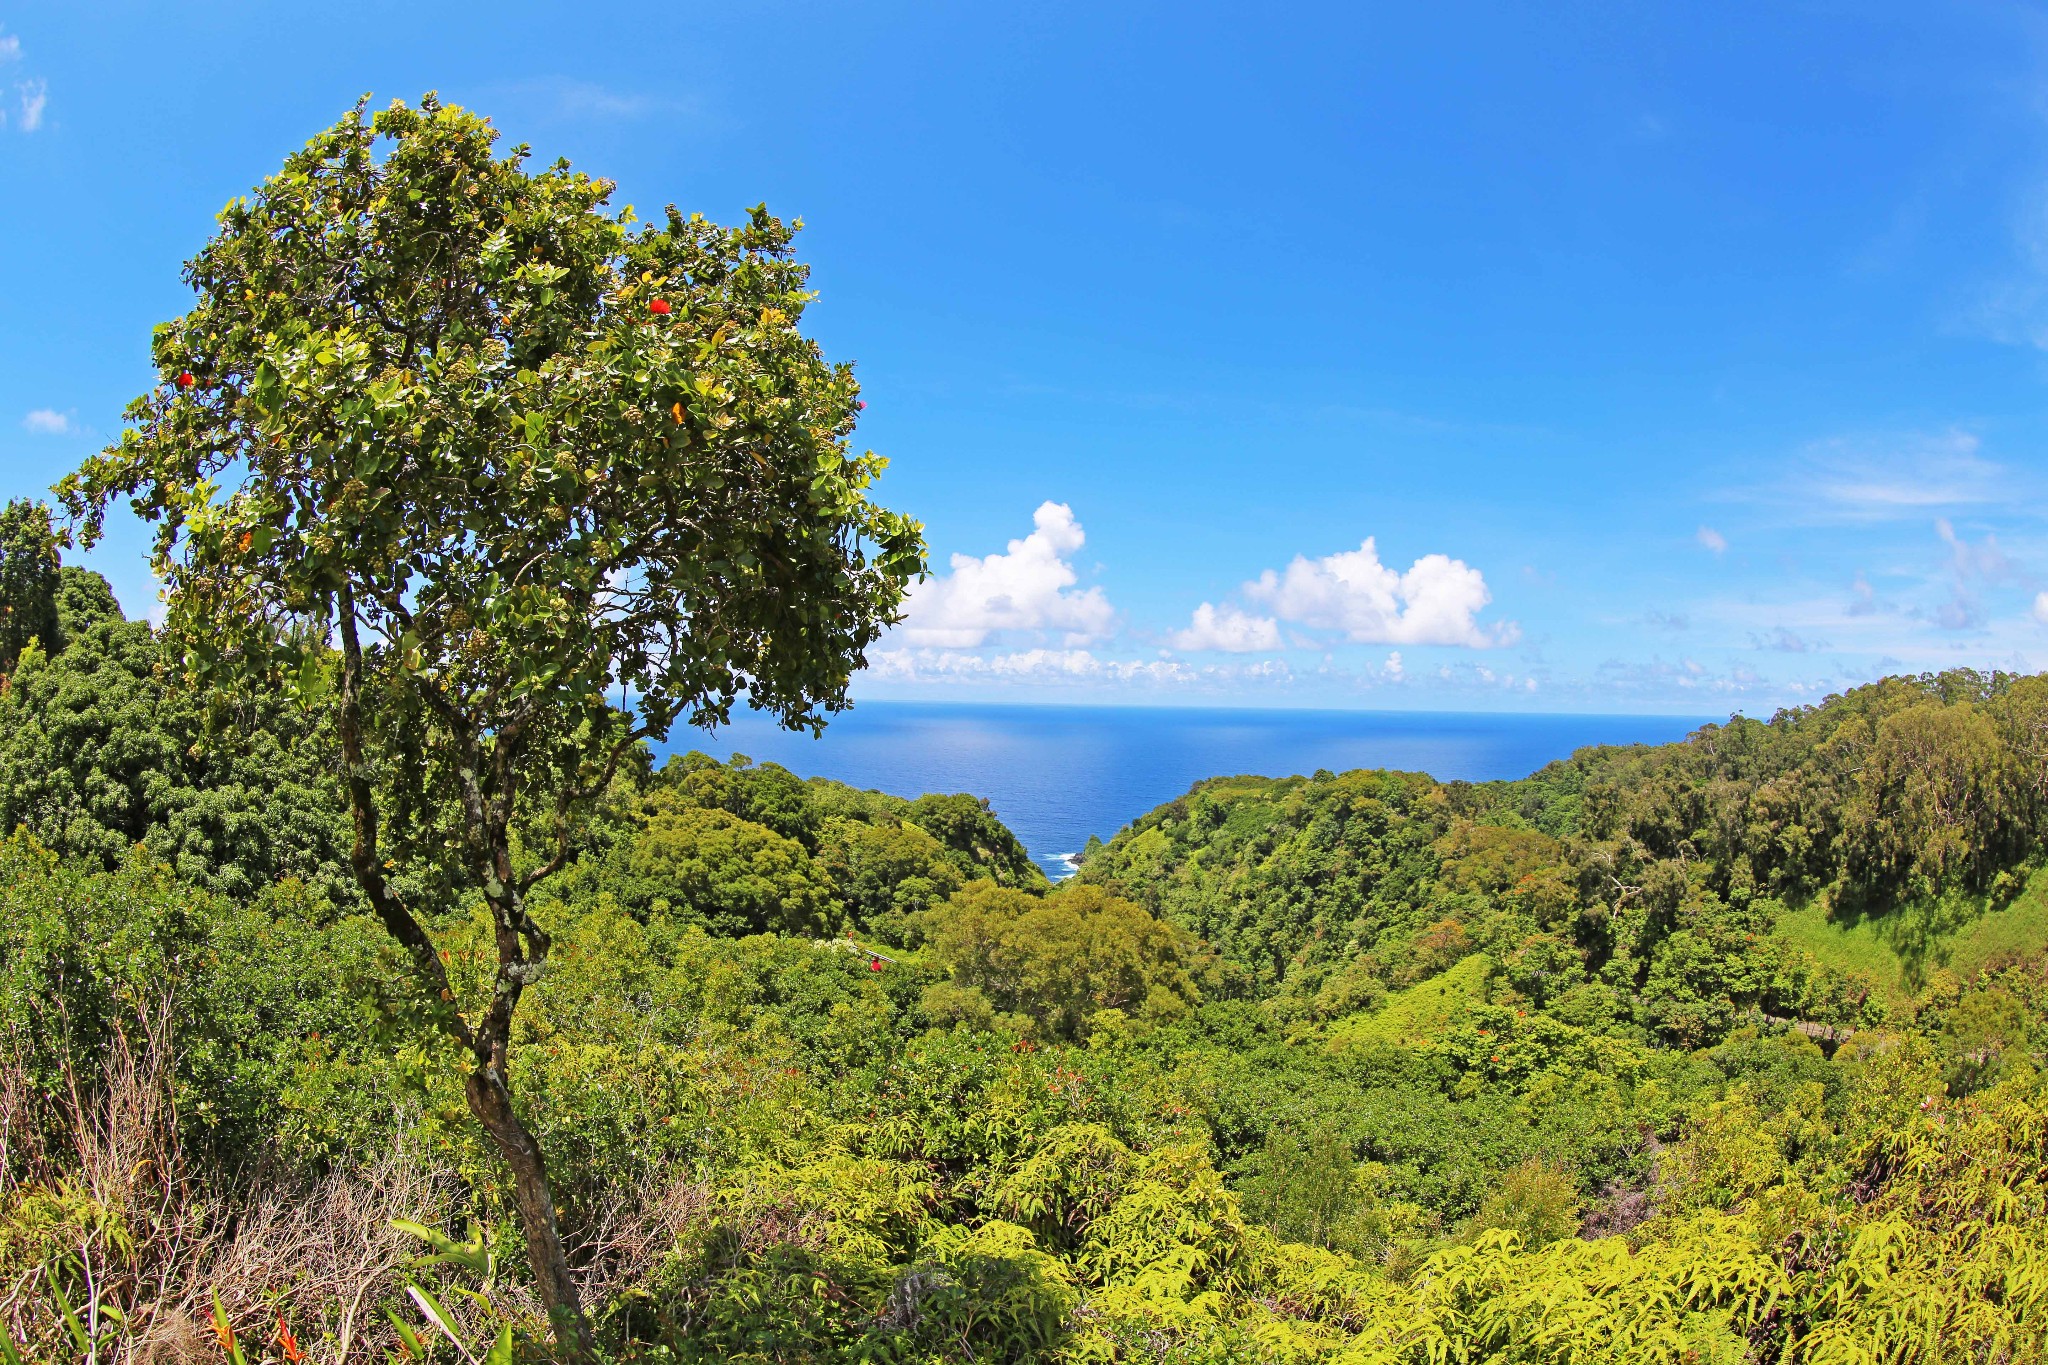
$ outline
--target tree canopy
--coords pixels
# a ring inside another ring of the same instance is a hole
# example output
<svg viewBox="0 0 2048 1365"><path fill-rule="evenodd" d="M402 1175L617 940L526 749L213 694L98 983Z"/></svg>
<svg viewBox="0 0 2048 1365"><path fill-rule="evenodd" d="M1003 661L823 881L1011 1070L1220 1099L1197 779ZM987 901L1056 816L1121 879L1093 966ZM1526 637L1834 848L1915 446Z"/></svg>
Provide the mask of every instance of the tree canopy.
<svg viewBox="0 0 2048 1365"><path fill-rule="evenodd" d="M39 640L47 650L57 647L58 539L46 506L16 499L0 510L0 676L11 673L22 651L30 642Z"/></svg>

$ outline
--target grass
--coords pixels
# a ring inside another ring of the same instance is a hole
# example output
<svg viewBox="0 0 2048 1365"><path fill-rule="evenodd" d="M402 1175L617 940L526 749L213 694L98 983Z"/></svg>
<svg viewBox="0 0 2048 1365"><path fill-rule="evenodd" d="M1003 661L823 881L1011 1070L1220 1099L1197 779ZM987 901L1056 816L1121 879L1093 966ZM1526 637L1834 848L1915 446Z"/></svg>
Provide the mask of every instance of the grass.
<svg viewBox="0 0 2048 1365"><path fill-rule="evenodd" d="M1379 1011L1342 1020L1331 1028L1330 1046L1340 1049L1376 1042L1417 1043L1439 1036L1459 1013L1485 1000L1485 987L1493 965L1485 954L1473 954L1435 977L1391 995Z"/></svg>
<svg viewBox="0 0 2048 1365"><path fill-rule="evenodd" d="M2022 893L2004 907L1986 910L1981 903L1958 902L1935 907L1906 907L1888 914L1846 919L1832 918L1823 903L1812 903L1787 912L1775 924L1773 934L1788 945L1808 951L1823 964L1864 977L1888 997L1901 1000L1917 991L1930 972L1941 967L1967 977L2002 955L2032 952L2048 947L2048 867L2036 872Z"/></svg>
<svg viewBox="0 0 2048 1365"><path fill-rule="evenodd" d="M1986 914L1952 940L1947 967L1962 976L1972 974L2000 955L2034 952L2048 945L2048 867L2036 873L2020 896L2004 908Z"/></svg>
<svg viewBox="0 0 2048 1365"><path fill-rule="evenodd" d="M1826 966L1867 978L1887 994L1896 995L1904 991L1905 966L1883 933L1884 920L1872 916L1847 922L1830 919L1825 904L1814 902L1780 915L1773 928L1774 936L1791 947L1804 950Z"/></svg>

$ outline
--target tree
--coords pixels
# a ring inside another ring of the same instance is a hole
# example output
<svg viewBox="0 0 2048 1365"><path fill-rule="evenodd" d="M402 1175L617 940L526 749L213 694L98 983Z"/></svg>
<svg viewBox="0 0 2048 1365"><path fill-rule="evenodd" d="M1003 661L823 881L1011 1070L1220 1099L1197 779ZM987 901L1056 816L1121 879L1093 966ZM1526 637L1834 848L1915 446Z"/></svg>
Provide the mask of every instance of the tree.
<svg viewBox="0 0 2048 1365"><path fill-rule="evenodd" d="M945 903L911 917L912 928L927 937L931 959L948 971L950 979L926 997L927 1009L937 1017L990 1024L997 1012L1023 1019L1045 1040L1072 1041L1086 1037L1096 1016L1109 1009L1145 1025L1169 1022L1200 1002L1199 977L1207 966L1203 945L1179 927L1153 918L1137 905L1089 885L1073 885L1045 898L982 880L964 888Z"/></svg>
<svg viewBox="0 0 2048 1365"><path fill-rule="evenodd" d="M59 538L52 526L48 507L17 499L0 510L0 679L11 673L24 647L34 639L47 651L55 649L58 620Z"/></svg>
<svg viewBox="0 0 2048 1365"><path fill-rule="evenodd" d="M257 698L229 717L211 716L204 698L180 686L165 664L175 662L145 622L124 622L99 576L68 566L62 572L62 650L26 654L0 695L0 834L26 827L41 844L65 858L116 869L139 844L150 859L169 865L189 884L241 900L286 877L298 878L334 909L357 903L347 863L348 830L335 804L334 735L281 698Z"/></svg>
<svg viewBox="0 0 2048 1365"><path fill-rule="evenodd" d="M650 815L691 807L720 809L802 844L807 851L817 851L818 821L803 780L773 762L756 766L747 756L735 754L725 765L695 751L670 758L663 766L644 805Z"/></svg>
<svg viewBox="0 0 2048 1365"><path fill-rule="evenodd" d="M926 794L911 802L904 818L934 836L954 854L953 863L965 878L988 876L1001 885L1044 890L1048 881L1011 830L992 812L986 799L964 794Z"/></svg>
<svg viewBox="0 0 2048 1365"><path fill-rule="evenodd" d="M699 921L714 933L733 937L768 932L818 936L833 931L831 884L799 843L721 809L687 808L675 814L654 816L635 844L628 863L635 909L648 909L658 899L668 901L671 915Z"/></svg>
<svg viewBox="0 0 2048 1365"><path fill-rule="evenodd" d="M963 882L946 849L937 839L915 824L885 821L872 822L836 817L824 822L818 861L834 883L851 919L866 933L878 936L891 943L902 943L907 929L906 917L924 911L956 891Z"/></svg>
<svg viewBox="0 0 2048 1365"><path fill-rule="evenodd" d="M576 822L635 743L663 738L677 721L717 724L741 694L789 727L821 728L924 562L920 527L866 497L884 461L849 450L859 393L850 366L829 364L800 329L808 272L790 253L794 229L758 207L730 229L669 209L661 225L609 208L613 186L559 163L534 171L522 146L499 158L488 121L431 97L373 115L360 105L219 217L219 230L185 269L198 302L153 335L159 386L130 406L123 437L59 486L75 527L90 544L117 495L158 526L153 563L167 590L167 630L197 686L283 690L332 716L353 830L352 873L464 1058L468 1105L507 1162L537 1284L563 1356L586 1359L594 1348L568 1268L542 1153L515 1108L509 1054L518 1001L546 966L551 936L529 911L528 892L567 861ZM460 894L481 895L489 909L497 963L485 998L458 1000L428 931L435 910ZM427 869L442 878L441 894L409 890L401 875Z"/></svg>

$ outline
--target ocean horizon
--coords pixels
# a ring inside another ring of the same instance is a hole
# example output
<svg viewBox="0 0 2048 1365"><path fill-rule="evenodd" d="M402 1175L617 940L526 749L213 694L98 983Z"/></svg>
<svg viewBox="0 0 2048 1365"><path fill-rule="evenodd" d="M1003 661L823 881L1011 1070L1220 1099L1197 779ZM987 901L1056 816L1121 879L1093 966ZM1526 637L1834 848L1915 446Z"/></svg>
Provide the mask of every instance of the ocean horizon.
<svg viewBox="0 0 2048 1365"><path fill-rule="evenodd" d="M986 799L1051 877L1071 875L1073 858L1091 835L1107 840L1125 825L1210 777L1245 775L1280 777L1373 767L1422 772L1441 780L1485 781L1520 778L1587 745L1670 742L1719 717L1521 713L1405 712L865 701L833 719L822 738L786 731L756 712L743 712L715 733L677 730L657 756L699 750L724 761L735 754L781 765L802 777L823 777L908 798L931 792L968 792Z"/></svg>

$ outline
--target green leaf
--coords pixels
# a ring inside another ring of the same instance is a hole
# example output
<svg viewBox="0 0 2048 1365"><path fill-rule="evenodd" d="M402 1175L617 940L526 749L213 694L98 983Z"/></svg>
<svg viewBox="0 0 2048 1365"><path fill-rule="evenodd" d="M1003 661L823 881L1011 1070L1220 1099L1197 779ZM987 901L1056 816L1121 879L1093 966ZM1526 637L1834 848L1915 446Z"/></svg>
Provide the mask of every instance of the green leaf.
<svg viewBox="0 0 2048 1365"><path fill-rule="evenodd" d="M54 1268L46 1266L46 1275L50 1294L57 1304L63 1321L83 1359L92 1353L92 1341L57 1282Z"/></svg>
<svg viewBox="0 0 2048 1365"><path fill-rule="evenodd" d="M417 1284L407 1284L406 1291L434 1327L438 1330L474 1365L477 1359L462 1340L451 1317L435 1296Z"/></svg>
<svg viewBox="0 0 2048 1365"><path fill-rule="evenodd" d="M387 1315L400 1339L413 1360L424 1363L427 1358L426 1348L415 1330L397 1315L395 1310L386 1309Z"/></svg>
<svg viewBox="0 0 2048 1365"><path fill-rule="evenodd" d="M243 1351L216 1289L212 1295L212 1318L216 1331L224 1342L233 1365L247 1365Z"/></svg>

